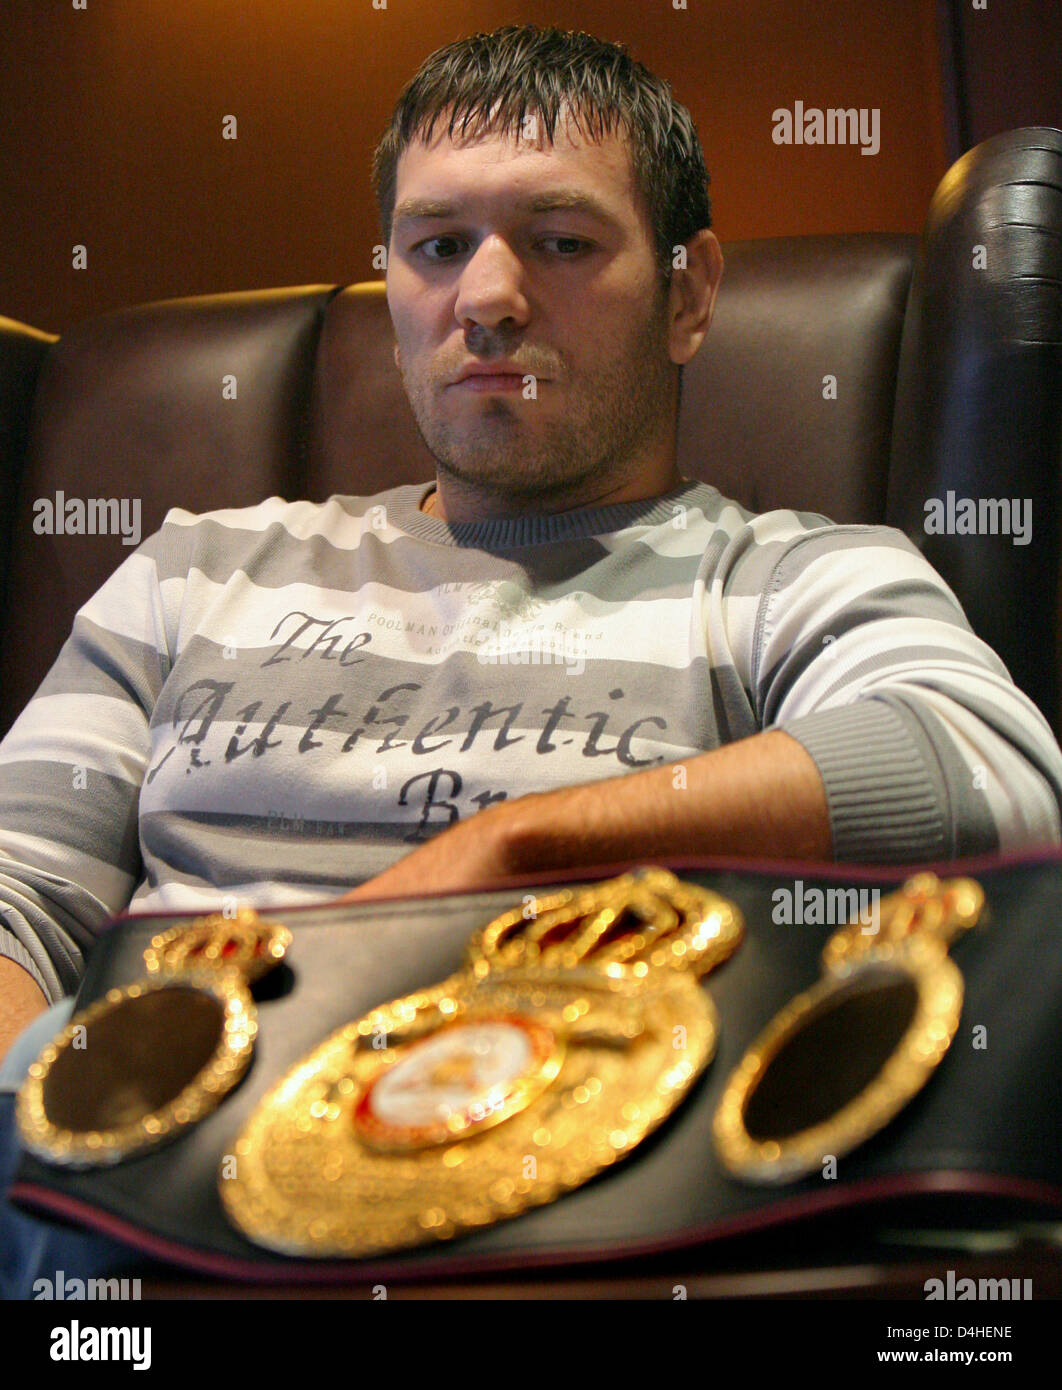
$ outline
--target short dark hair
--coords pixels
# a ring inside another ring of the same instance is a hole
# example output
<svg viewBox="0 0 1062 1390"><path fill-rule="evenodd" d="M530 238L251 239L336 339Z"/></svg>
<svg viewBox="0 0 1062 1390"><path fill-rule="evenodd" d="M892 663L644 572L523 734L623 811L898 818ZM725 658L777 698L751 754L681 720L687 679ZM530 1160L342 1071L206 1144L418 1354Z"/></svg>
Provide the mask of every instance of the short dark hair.
<svg viewBox="0 0 1062 1390"><path fill-rule="evenodd" d="M674 99L670 85L630 57L625 47L574 31L511 25L450 43L429 56L399 96L388 128L374 151L372 173L384 243L390 245L399 156L416 138L430 144L437 121L448 115L450 139L460 122L460 137L473 139L486 134L506 135L522 129L528 116L541 118L551 144L562 105L569 104L575 125L586 138L599 140L614 131L626 136L635 182L650 216L658 265L665 284L671 279L673 248L712 224L703 151L689 111Z"/></svg>

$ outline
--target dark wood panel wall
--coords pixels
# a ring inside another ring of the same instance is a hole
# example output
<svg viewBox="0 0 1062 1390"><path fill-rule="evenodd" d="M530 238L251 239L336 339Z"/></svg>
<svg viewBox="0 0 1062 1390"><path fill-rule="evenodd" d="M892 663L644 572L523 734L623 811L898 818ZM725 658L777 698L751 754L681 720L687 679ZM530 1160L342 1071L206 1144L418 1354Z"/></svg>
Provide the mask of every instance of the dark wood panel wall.
<svg viewBox="0 0 1062 1390"><path fill-rule="evenodd" d="M426 7L421 0L348 0L146 3L142 0L4 0L0 7L0 89L5 93L0 142L0 313L55 332L107 308L169 296L376 277L372 252L380 237L368 178L371 153L403 84L432 50L455 37L513 22L552 23L623 41L648 66L669 79L698 122L711 174L716 230L723 239L835 231L916 231L948 159L935 0L622 0L531 0L527 3L479 0ZM871 156L855 146L776 143L778 110L796 111L854 107L877 113L880 145ZM223 138L227 116L236 117L236 139ZM84 246L83 266L75 265L75 246Z"/></svg>

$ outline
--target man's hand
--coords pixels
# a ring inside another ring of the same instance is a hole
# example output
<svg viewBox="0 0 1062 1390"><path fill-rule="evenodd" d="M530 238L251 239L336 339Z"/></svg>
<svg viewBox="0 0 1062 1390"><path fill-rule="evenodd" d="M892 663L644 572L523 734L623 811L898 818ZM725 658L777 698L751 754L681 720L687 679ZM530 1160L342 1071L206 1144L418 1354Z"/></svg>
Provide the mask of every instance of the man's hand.
<svg viewBox="0 0 1062 1390"><path fill-rule="evenodd" d="M48 1007L47 999L32 976L22 967L8 958L0 958L0 1062L4 1058L16 1036L37 1016Z"/></svg>
<svg viewBox="0 0 1062 1390"><path fill-rule="evenodd" d="M497 879L548 870L583 867L639 859L708 855L824 861L832 856L832 841L825 791L815 763L802 745L781 730L771 730L684 761L620 777L496 803L446 830L340 900L355 901L382 897L465 891L492 886Z"/></svg>
<svg viewBox="0 0 1062 1390"><path fill-rule="evenodd" d="M470 819L457 823L412 851L390 867L342 897L339 901L356 901L370 898L467 891L477 886L489 887L498 879L519 872L509 860L508 827L511 815L510 808L533 798L521 798L521 802L496 803L485 808Z"/></svg>

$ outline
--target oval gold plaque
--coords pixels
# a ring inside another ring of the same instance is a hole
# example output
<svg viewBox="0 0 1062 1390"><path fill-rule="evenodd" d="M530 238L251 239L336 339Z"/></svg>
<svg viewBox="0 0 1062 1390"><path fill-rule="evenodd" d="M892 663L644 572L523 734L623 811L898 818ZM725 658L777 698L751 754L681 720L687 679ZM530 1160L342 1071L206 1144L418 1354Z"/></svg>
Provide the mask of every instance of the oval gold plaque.
<svg viewBox="0 0 1062 1390"><path fill-rule="evenodd" d="M278 923L261 921L252 909L243 909L232 917L214 913L156 935L143 955L147 977L108 994L77 1014L31 1066L19 1093L16 1114L22 1141L32 1153L51 1162L81 1168L113 1163L175 1137L210 1113L241 1079L251 1060L257 1027L256 1010L247 985L281 960L291 940L290 930Z"/></svg>
<svg viewBox="0 0 1062 1390"><path fill-rule="evenodd" d="M883 902L877 929L869 933L860 922L846 925L833 935L822 953L826 978L791 1001L764 1029L728 1080L712 1124L715 1147L726 1168L735 1176L754 1183L785 1183L822 1171L827 1160L840 1158L884 1128L926 1083L948 1050L958 1026L963 998L963 976L947 955L949 941L978 921L984 894L972 880L939 881L923 873Z"/></svg>

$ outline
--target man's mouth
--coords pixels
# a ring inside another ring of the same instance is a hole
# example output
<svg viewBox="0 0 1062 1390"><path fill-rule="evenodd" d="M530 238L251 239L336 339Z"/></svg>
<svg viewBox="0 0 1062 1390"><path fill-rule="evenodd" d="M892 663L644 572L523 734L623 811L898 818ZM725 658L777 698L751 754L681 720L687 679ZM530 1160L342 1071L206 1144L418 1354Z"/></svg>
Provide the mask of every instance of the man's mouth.
<svg viewBox="0 0 1062 1390"><path fill-rule="evenodd" d="M518 389L528 377L541 380L528 366L511 359L502 358L482 359L468 360L458 369L448 384L479 391L511 390Z"/></svg>
<svg viewBox="0 0 1062 1390"><path fill-rule="evenodd" d="M488 392L516 391L523 388L524 376L512 373L486 373L478 372L467 375L454 384L460 389L481 393Z"/></svg>

